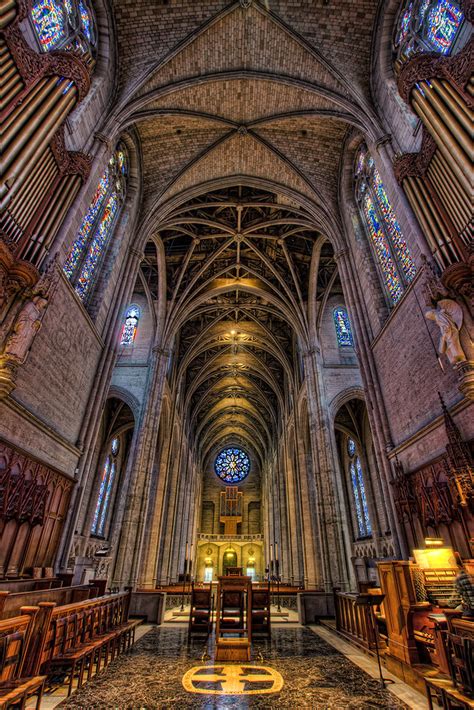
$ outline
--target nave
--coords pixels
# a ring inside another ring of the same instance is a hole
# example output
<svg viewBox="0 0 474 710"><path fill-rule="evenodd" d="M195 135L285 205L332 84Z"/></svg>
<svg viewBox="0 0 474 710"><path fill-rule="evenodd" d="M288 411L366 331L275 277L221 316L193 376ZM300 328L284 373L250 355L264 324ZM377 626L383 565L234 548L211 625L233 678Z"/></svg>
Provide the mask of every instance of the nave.
<svg viewBox="0 0 474 710"><path fill-rule="evenodd" d="M218 703L323 707L389 707L410 697L404 682L432 708L472 710L474 701L474 415L472 138L474 113L472 0L1 0L0 5L0 126L2 149L0 184L0 709L46 708L60 696L71 707L136 707L159 707L200 703L192 663L213 666ZM378 661L392 682L383 694L361 673ZM258 693L236 668L274 668L251 671Z"/></svg>

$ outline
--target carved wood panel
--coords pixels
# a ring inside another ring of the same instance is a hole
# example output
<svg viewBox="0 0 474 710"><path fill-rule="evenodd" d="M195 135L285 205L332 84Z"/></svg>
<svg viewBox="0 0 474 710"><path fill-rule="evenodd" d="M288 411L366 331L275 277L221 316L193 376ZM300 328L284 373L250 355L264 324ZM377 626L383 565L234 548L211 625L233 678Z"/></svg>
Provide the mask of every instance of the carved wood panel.
<svg viewBox="0 0 474 710"><path fill-rule="evenodd" d="M32 458L4 442L0 441L0 575L13 575L22 574L31 567L49 567L53 566L65 517L74 483L72 479Z"/></svg>

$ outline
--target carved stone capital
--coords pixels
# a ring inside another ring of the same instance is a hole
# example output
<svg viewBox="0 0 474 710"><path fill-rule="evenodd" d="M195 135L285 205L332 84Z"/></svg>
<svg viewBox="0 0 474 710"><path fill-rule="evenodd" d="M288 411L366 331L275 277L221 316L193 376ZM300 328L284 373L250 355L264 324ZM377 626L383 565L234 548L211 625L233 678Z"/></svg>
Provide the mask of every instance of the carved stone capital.
<svg viewBox="0 0 474 710"><path fill-rule="evenodd" d="M15 383L18 364L12 359L7 356L0 355L0 399L4 399L12 392L15 387Z"/></svg>
<svg viewBox="0 0 474 710"><path fill-rule="evenodd" d="M456 363L453 367L458 377L458 388L467 399L474 400L474 360Z"/></svg>
<svg viewBox="0 0 474 710"><path fill-rule="evenodd" d="M0 233L0 312L15 294L24 289L31 288L38 282L40 276L38 270L30 263L26 261L16 259L8 245L7 241Z"/></svg>

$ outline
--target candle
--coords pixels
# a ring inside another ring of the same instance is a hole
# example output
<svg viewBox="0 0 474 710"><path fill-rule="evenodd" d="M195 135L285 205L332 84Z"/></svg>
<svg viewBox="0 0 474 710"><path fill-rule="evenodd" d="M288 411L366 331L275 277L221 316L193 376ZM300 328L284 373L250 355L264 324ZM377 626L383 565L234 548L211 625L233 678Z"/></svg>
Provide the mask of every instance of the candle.
<svg viewBox="0 0 474 710"><path fill-rule="evenodd" d="M275 542L275 560L278 561L278 544L279 543Z"/></svg>
<svg viewBox="0 0 474 710"><path fill-rule="evenodd" d="M185 560L187 561L188 559L188 543L186 540Z"/></svg>
<svg viewBox="0 0 474 710"><path fill-rule="evenodd" d="M273 561L273 546L274 545L270 544L270 561Z"/></svg>

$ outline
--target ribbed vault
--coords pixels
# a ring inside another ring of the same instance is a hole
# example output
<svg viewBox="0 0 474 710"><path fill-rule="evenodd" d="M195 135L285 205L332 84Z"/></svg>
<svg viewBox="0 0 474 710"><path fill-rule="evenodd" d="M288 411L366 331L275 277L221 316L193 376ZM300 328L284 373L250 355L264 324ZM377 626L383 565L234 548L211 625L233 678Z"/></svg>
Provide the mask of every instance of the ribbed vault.
<svg viewBox="0 0 474 710"><path fill-rule="evenodd" d="M306 349L309 336L308 304L311 272L316 244L320 278L310 297L321 298L326 287L334 285L335 264L331 247L318 232L310 215L302 208L281 195L243 185L207 192L175 208L160 224L158 238L163 246L166 269L167 312L163 336L175 354L171 386L180 403L197 456L202 463L220 445L240 444L255 455L262 464L281 432L281 426L292 407L300 379L299 353ZM142 265L141 281L150 294L156 283L156 248L149 242Z"/></svg>

